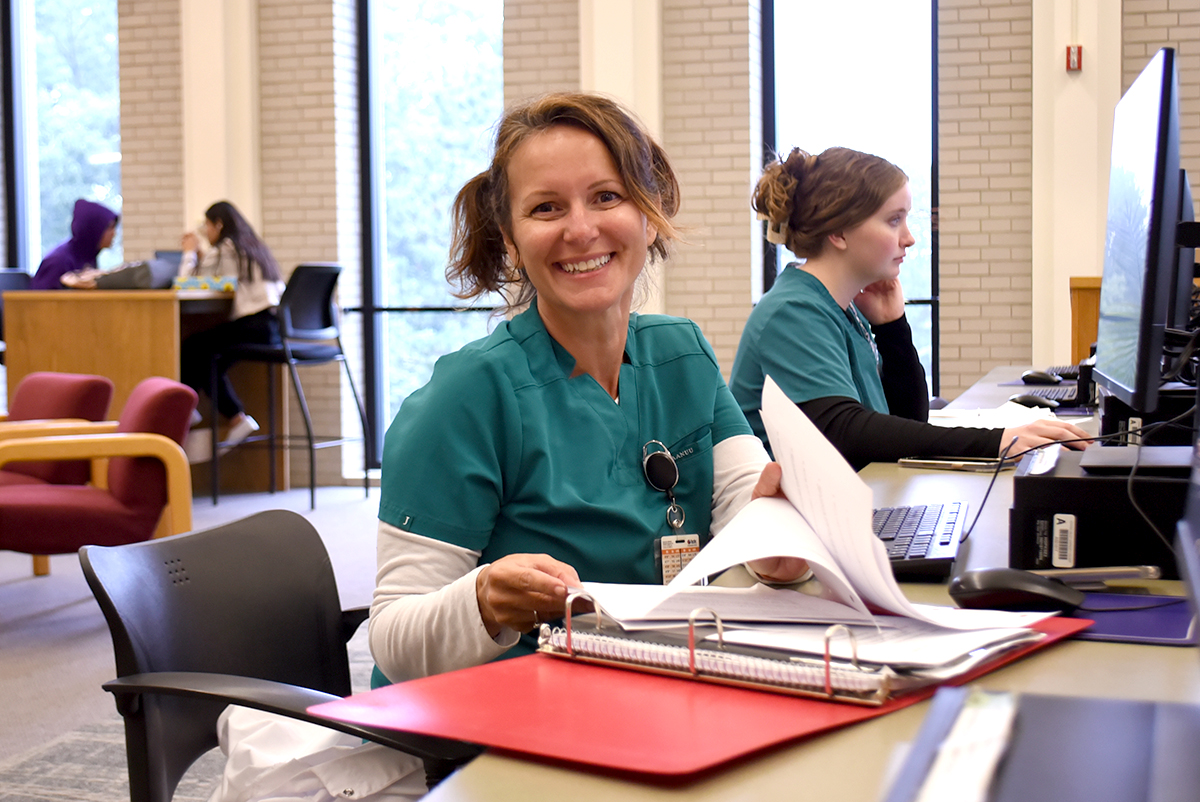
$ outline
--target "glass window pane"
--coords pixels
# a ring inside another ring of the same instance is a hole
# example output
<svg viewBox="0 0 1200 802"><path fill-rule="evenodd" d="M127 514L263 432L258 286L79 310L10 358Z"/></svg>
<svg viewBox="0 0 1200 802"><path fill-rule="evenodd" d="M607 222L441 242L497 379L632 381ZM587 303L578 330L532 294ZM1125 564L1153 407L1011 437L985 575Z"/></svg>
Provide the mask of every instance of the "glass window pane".
<svg viewBox="0 0 1200 802"><path fill-rule="evenodd" d="M381 336L383 342L391 345L383 351L384 381L387 409L381 419L389 423L406 397L427 382L432 374L434 364L439 357L489 333L499 320L492 312L456 312L391 313L382 315Z"/></svg>
<svg viewBox="0 0 1200 802"><path fill-rule="evenodd" d="M928 0L842 0L836 4L814 0L776 0L774 6L777 149L784 152L795 146L816 154L831 146L845 146L884 157L904 170L910 179L914 205L909 224L916 241L902 265L901 278L906 298L926 300L932 298L932 122L933 116L932 9ZM931 307L909 307L908 316L931 383L933 314ZM796 257L780 246L780 266ZM798 36L803 36L803 47L796 46Z"/></svg>
<svg viewBox="0 0 1200 802"><path fill-rule="evenodd" d="M29 143L30 162L36 157L40 221L35 230L41 246L31 249L31 257L37 259L69 236L74 203L79 197L99 202L120 213L122 205L120 174L120 140L117 0L28 0L24 12L34 11L34 51L29 85L34 89L36 106L36 149ZM124 259L120 226L113 245L99 254L99 267L112 267Z"/></svg>
<svg viewBox="0 0 1200 802"><path fill-rule="evenodd" d="M376 218L383 220L385 245L380 306L447 306L460 304L445 279L452 201L460 186L487 166L493 128L503 108L502 42L502 0L387 0L374 11L376 23L382 32L381 74L372 77L383 104L383 141L375 146L383 150L383 206Z"/></svg>

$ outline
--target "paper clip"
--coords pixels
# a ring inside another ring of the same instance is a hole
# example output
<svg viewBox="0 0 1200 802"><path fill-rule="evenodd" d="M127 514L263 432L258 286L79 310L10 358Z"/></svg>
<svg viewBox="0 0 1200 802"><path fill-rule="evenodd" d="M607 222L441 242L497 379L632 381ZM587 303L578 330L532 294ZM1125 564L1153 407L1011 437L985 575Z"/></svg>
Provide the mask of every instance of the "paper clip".
<svg viewBox="0 0 1200 802"><path fill-rule="evenodd" d="M714 619L717 628L718 648L724 649L723 634L723 622L717 613L709 608L696 608L689 614L688 623L689 672L694 676L698 676L699 672L696 668L695 657L695 628L697 615L708 614Z"/></svg>
<svg viewBox="0 0 1200 802"><path fill-rule="evenodd" d="M827 628L824 637L825 692L827 696L833 697L831 670L831 641L833 637L839 630L846 633L849 638L851 647L851 662L855 669L860 669L857 656L857 648L856 637L853 631L844 625L836 624Z"/></svg>

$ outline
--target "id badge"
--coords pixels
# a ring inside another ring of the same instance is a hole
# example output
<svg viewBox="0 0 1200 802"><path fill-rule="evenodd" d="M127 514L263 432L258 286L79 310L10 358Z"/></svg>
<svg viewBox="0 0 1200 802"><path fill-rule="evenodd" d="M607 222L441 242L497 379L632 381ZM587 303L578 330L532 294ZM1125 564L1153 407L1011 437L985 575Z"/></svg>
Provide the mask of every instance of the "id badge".
<svg viewBox="0 0 1200 802"><path fill-rule="evenodd" d="M659 568L663 585L668 584L693 559L700 549L700 537L696 534L665 535L654 541L655 555L655 560Z"/></svg>

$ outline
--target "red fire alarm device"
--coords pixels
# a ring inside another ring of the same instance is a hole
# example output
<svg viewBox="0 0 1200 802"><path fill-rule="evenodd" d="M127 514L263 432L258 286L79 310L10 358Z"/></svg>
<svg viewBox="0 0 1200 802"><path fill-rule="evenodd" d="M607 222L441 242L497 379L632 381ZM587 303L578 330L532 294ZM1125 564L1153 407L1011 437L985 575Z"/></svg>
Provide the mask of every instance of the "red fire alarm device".
<svg viewBox="0 0 1200 802"><path fill-rule="evenodd" d="M1080 71L1082 68L1082 45L1068 45L1066 49L1066 68L1068 72L1073 71Z"/></svg>

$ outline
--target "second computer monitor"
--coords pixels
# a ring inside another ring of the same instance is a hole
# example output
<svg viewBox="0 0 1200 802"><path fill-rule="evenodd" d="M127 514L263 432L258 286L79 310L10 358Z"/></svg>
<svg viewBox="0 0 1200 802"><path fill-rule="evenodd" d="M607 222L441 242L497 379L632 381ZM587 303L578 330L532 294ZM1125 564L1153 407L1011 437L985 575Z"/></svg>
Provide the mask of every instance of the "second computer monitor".
<svg viewBox="0 0 1200 802"><path fill-rule="evenodd" d="M1160 49L1117 104L1114 117L1106 234L1094 381L1132 409L1145 413L1156 411L1161 380L1165 326L1171 314L1168 308L1178 269L1176 231L1180 216L1180 181L1178 85L1173 48Z"/></svg>

